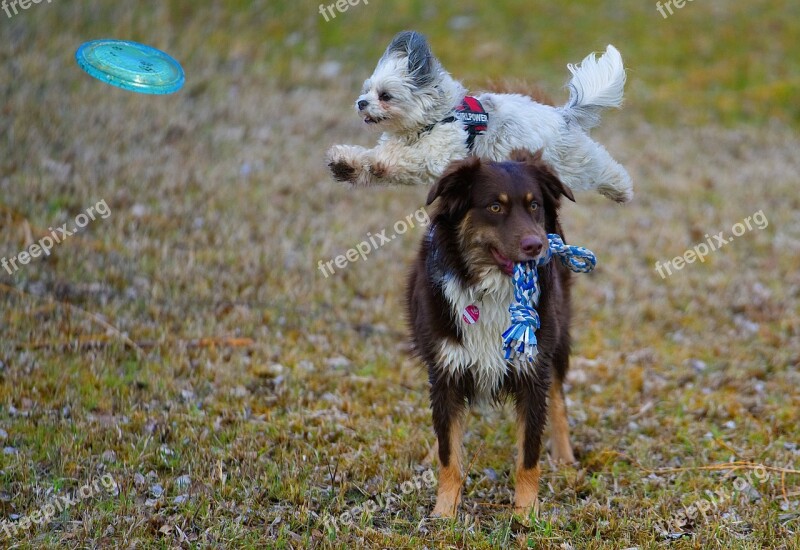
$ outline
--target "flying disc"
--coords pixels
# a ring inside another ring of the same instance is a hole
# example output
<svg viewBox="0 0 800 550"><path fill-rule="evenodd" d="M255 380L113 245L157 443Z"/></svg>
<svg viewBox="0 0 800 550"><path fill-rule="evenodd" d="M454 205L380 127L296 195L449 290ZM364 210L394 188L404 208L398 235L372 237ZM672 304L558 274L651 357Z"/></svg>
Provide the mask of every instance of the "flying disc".
<svg viewBox="0 0 800 550"><path fill-rule="evenodd" d="M85 72L97 79L122 89L145 94L169 94L177 91L184 85L185 75L180 63L167 54L150 46L130 41L107 39L88 41L81 45L76 52L75 57L78 64Z"/></svg>

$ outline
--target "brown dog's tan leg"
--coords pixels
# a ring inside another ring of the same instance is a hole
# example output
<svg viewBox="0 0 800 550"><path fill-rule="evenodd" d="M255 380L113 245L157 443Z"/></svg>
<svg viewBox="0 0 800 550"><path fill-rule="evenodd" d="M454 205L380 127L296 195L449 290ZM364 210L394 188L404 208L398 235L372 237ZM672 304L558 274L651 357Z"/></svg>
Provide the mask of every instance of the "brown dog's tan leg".
<svg viewBox="0 0 800 550"><path fill-rule="evenodd" d="M540 473L540 468L537 461L532 467L525 468L525 440L526 432L525 419L523 415L518 415L517 422L517 448L515 494L515 503L514 512L527 517L532 510L538 515L538 493Z"/></svg>
<svg viewBox="0 0 800 550"><path fill-rule="evenodd" d="M571 464L575 462L574 456L569 439L569 428L566 407L563 394L562 384L560 380L556 379L552 384L549 391L549 411L551 434L551 455L554 462L561 463Z"/></svg>
<svg viewBox="0 0 800 550"><path fill-rule="evenodd" d="M433 516L444 517L453 517L461 500L461 491L463 482L462 465L464 424L466 415L462 411L453 419L449 426L449 448L447 464L442 463L440 466L439 483L436 504L433 512ZM441 448L443 442L438 442ZM443 455L440 448L440 458Z"/></svg>

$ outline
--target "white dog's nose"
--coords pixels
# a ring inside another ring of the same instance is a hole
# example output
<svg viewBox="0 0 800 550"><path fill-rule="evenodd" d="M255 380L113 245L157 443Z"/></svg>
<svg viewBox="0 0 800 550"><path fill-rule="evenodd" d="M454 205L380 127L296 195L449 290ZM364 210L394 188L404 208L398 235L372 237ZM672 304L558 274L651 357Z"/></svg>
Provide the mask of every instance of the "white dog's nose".
<svg viewBox="0 0 800 550"><path fill-rule="evenodd" d="M367 100L359 100L357 103L358 109L360 110L364 110L368 105L369 104Z"/></svg>

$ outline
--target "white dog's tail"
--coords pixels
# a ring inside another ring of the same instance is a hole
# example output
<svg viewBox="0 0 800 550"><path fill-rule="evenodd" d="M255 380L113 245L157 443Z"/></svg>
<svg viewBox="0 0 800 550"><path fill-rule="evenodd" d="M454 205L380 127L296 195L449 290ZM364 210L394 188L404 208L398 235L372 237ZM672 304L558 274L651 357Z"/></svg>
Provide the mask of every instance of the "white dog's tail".
<svg viewBox="0 0 800 550"><path fill-rule="evenodd" d="M608 45L605 53L598 60L593 53L589 55L578 65L569 64L568 68L573 76L569 83L570 95L569 101L561 109L565 118L577 122L585 131L599 125L602 110L608 108L617 108L621 107L626 79L626 75L621 55L614 46Z"/></svg>

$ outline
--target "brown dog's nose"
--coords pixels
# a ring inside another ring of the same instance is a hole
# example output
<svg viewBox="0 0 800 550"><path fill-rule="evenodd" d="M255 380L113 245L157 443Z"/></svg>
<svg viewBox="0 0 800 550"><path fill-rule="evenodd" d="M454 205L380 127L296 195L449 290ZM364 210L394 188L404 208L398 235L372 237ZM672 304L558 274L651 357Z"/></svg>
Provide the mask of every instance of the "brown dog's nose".
<svg viewBox="0 0 800 550"><path fill-rule="evenodd" d="M364 110L368 105L368 101L364 100L360 100L357 104L359 110Z"/></svg>
<svg viewBox="0 0 800 550"><path fill-rule="evenodd" d="M523 252L528 255L532 257L538 255L541 251L543 246L543 242L541 238L534 236L526 236L521 239L520 246Z"/></svg>

